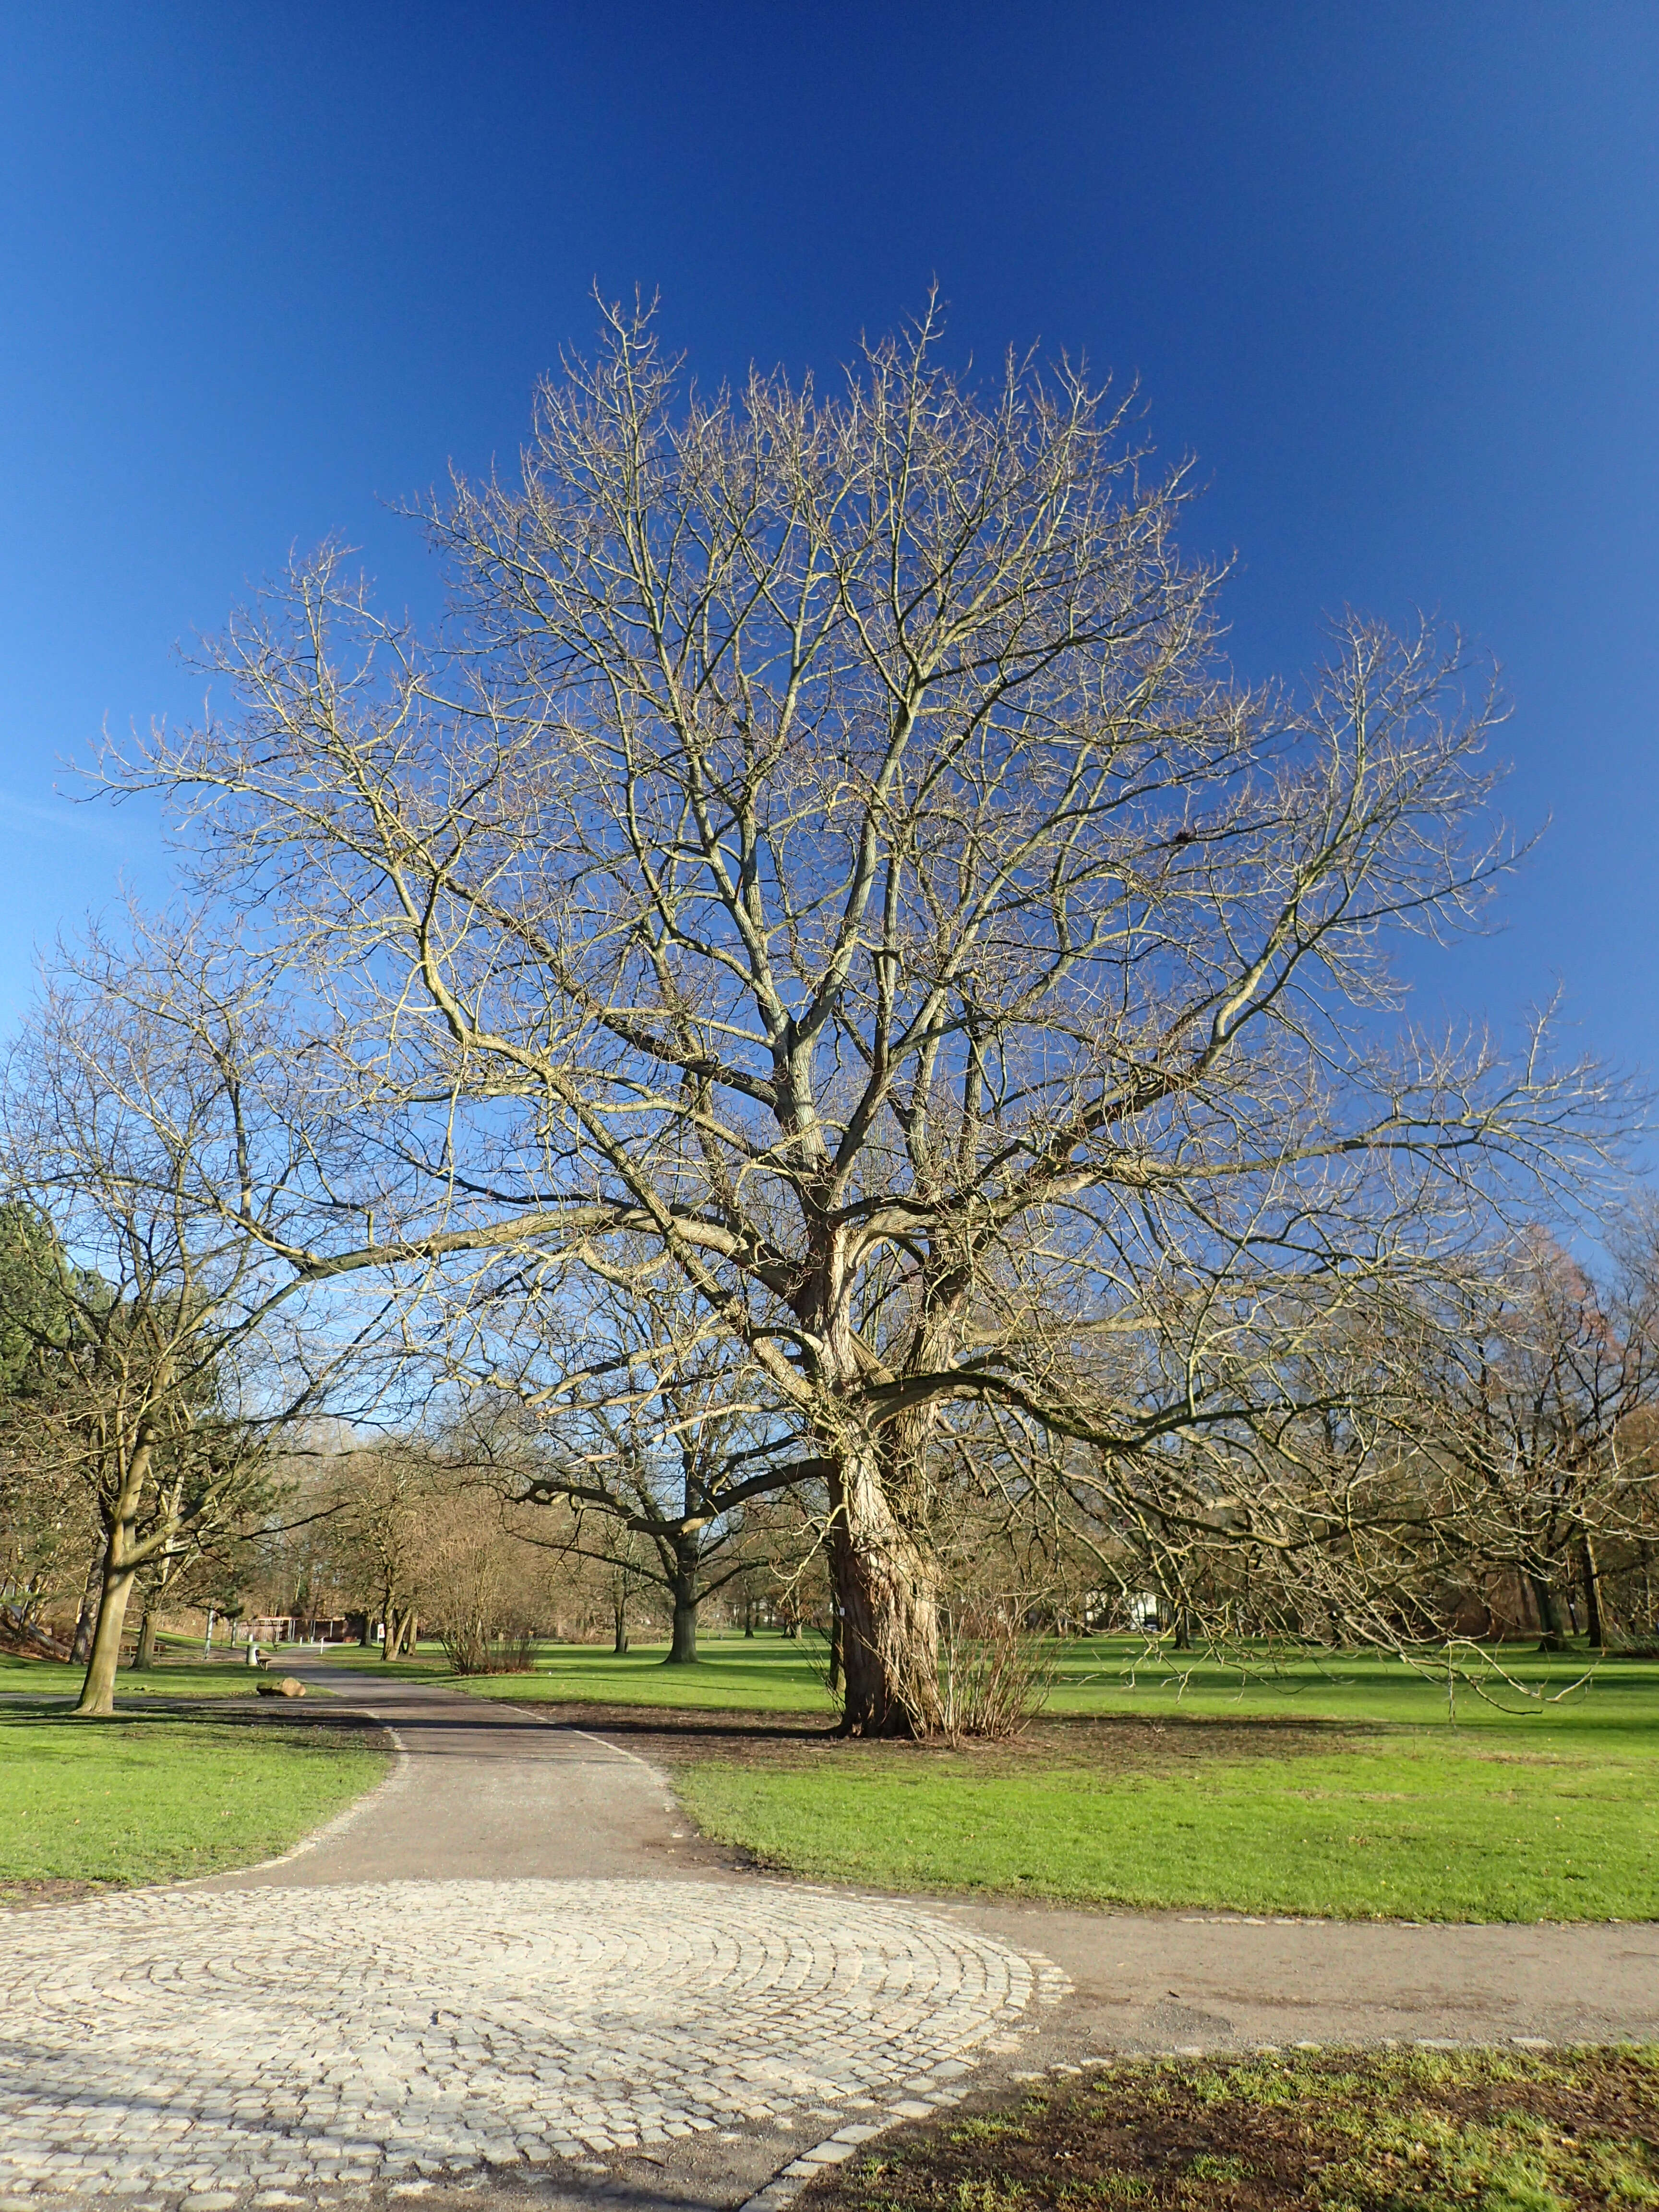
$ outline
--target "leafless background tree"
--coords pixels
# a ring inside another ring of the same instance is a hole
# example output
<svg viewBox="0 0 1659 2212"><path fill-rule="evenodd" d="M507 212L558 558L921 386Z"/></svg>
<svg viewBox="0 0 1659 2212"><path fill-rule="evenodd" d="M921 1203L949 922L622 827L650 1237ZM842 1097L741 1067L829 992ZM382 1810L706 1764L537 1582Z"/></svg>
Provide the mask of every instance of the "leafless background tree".
<svg viewBox="0 0 1659 2212"><path fill-rule="evenodd" d="M787 1577L801 1547L781 1542L775 1515L757 1522L760 1503L809 1477L793 1424L765 1371L647 1245L586 1270L580 1307L561 1264L549 1286L536 1254L514 1255L477 1282L470 1306L471 1416L458 1431L453 1449L512 1504L561 1504L560 1515L518 1514L514 1523L532 1540L605 1568L618 1590L617 1650L623 1650L625 1599L637 1588L655 1587L672 1614L668 1664L695 1662L699 1611L707 1600L760 1566Z"/></svg>
<svg viewBox="0 0 1659 2212"><path fill-rule="evenodd" d="M293 1204L294 1130L282 1125L274 1160L264 1108L276 1086L285 1043L234 945L191 927L132 916L128 944L118 950L99 934L61 951L48 971L31 1022L9 1056L0 1103L6 1201L48 1224L74 1262L61 1271L54 1313L43 1316L18 1304L3 1318L58 1360L62 1386L32 1408L34 1460L70 1471L90 1487L103 1532L98 1606L80 1712L110 1713L128 1601L139 1577L162 1582L234 1527L255 1524L269 1504L268 1439L313 1402L351 1348L307 1333L295 1298L303 1278L272 1254Z"/></svg>

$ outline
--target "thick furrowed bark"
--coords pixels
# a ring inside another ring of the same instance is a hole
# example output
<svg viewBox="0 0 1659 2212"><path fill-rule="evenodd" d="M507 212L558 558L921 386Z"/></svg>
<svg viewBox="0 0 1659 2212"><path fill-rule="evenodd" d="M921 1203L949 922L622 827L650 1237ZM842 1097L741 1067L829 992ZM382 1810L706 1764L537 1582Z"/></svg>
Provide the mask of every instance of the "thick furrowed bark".
<svg viewBox="0 0 1659 2212"><path fill-rule="evenodd" d="M843 1704L842 1734L877 1737L928 1735L944 1721L939 1684L938 1573L933 1561L900 1525L888 1504L874 1468L854 1466L844 1474L831 1547L840 1617Z"/></svg>
<svg viewBox="0 0 1659 2212"><path fill-rule="evenodd" d="M673 1609L671 1648L665 1664L696 1664L698 1617L702 1592L700 1589L700 1560L696 1538L682 1535L675 1541L672 1586Z"/></svg>

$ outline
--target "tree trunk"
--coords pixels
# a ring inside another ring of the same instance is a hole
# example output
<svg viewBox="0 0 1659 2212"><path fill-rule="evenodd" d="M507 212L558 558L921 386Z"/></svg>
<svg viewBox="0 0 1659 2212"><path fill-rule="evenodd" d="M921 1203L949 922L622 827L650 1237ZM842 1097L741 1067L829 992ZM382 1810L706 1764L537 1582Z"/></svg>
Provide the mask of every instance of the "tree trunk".
<svg viewBox="0 0 1659 2212"><path fill-rule="evenodd" d="M924 1736L936 1732L944 1719L939 1682L938 1571L933 1560L902 1526L890 1506L873 1458L844 1463L831 1500L834 1512L831 1552L836 1605L841 1615L843 1686L842 1734L866 1737Z"/></svg>
<svg viewBox="0 0 1659 2212"><path fill-rule="evenodd" d="M81 1695L73 1714L78 1717L111 1717L125 1614L137 1575L149 1553L137 1544L136 1525L154 1454L154 1438L141 1429L123 1467L119 1491L106 1517L107 1534L97 1621Z"/></svg>
<svg viewBox="0 0 1659 2212"><path fill-rule="evenodd" d="M75 1717L106 1717L112 1716L114 1693L127 1605L137 1572L137 1566L106 1560L88 1668Z"/></svg>
<svg viewBox="0 0 1659 2212"><path fill-rule="evenodd" d="M1598 1570L1590 1538L1586 1533L1581 1539L1581 1565L1583 1584L1589 1642L1593 1648L1605 1648L1605 1637Z"/></svg>
<svg viewBox="0 0 1659 2212"><path fill-rule="evenodd" d="M751 1595L745 1594L744 1603L744 1634L746 1638L753 1639L756 1636L754 1601Z"/></svg>
<svg viewBox="0 0 1659 2212"><path fill-rule="evenodd" d="M132 1662L133 1671L146 1671L153 1668L155 1662L156 1616L149 1602L146 1601L143 1608L136 1650Z"/></svg>
<svg viewBox="0 0 1659 2212"><path fill-rule="evenodd" d="M629 1649L626 1621L626 1599L618 1598L613 1601L613 1613L614 1631L613 1652L615 1656L625 1656Z"/></svg>
<svg viewBox="0 0 1659 2212"><path fill-rule="evenodd" d="M665 1663L673 1665L697 1664L697 1632L700 1595L698 1589L698 1562L695 1553L677 1554L673 1588L673 1611L671 1649Z"/></svg>
<svg viewBox="0 0 1659 2212"><path fill-rule="evenodd" d="M829 1632L828 1688L831 1695L836 1695L841 1690L842 1680L842 1621L833 1590L830 1596Z"/></svg>
<svg viewBox="0 0 1659 2212"><path fill-rule="evenodd" d="M1540 1576L1529 1576L1529 1580L1539 1616L1540 1629L1540 1650L1560 1650L1564 1645L1559 1603L1553 1588Z"/></svg>
<svg viewBox="0 0 1659 2212"><path fill-rule="evenodd" d="M103 1559L95 1557L89 1565L83 1586L70 1655L70 1663L85 1668L89 1659L93 1636L98 1613L103 1578Z"/></svg>

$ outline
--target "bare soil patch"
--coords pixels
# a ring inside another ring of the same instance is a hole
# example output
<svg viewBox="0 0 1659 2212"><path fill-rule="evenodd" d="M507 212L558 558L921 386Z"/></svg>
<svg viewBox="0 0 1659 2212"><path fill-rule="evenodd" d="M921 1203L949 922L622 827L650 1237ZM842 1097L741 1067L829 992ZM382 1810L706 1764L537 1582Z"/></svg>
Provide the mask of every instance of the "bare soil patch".
<svg viewBox="0 0 1659 2212"><path fill-rule="evenodd" d="M60 1878L30 1880L0 1880L0 1909L18 1910L76 1903L104 1893L118 1884Z"/></svg>
<svg viewBox="0 0 1659 2212"><path fill-rule="evenodd" d="M1075 2086L1046 2089L1014 2105L979 2100L945 2123L919 2123L893 2134L805 2191L799 2212L1449 2212L1463 2207L1500 2212L1589 2212L1612 2203L1659 2203L1659 2051L1629 2048L1552 2054L1467 2051L1278 2054L1234 2062L1122 2063Z"/></svg>
<svg viewBox="0 0 1659 2212"><path fill-rule="evenodd" d="M667 1767L716 1759L746 1767L800 1770L841 1759L867 1773L957 1772L968 1777L1014 1775L1056 1769L1115 1773L1184 1771L1215 1761L1339 1753L1375 1744L1384 1732L1321 1719L1274 1718L1231 1722L1194 1717L1045 1716L1012 1742L973 1744L848 1741L816 1717L740 1711L708 1711L562 1702L556 1706L525 1705L550 1725L580 1728L613 1740L643 1758Z"/></svg>

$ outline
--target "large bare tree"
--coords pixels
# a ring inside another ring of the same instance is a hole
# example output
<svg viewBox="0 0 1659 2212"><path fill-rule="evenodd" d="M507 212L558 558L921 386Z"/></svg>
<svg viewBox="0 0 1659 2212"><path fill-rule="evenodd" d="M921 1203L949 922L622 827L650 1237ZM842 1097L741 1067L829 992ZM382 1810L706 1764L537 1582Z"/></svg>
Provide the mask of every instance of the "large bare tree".
<svg viewBox="0 0 1659 2212"><path fill-rule="evenodd" d="M116 784L169 787L192 816L202 881L258 912L272 947L319 981L316 1044L336 1056L336 1110L357 1127L352 1222L336 1208L288 1253L311 1272L405 1264L463 1308L471 1255L529 1255L550 1311L576 1279L647 1243L788 1413L805 1474L823 1480L845 1645L846 1726L876 1735L935 1723L937 1569L927 1539L940 1429L963 1405L995 1405L1142 1468L1168 1443L1284 1420L1289 1375L1468 1234L1503 1181L1559 1157L1583 1087L1527 1057L1511 1075L1482 1040L1385 1042L1390 933L1455 929L1475 912L1509 854L1486 817L1492 697L1438 637L1343 622L1327 668L1301 693L1241 690L1218 654L1215 575L1176 552L1183 477L1150 468L1133 416L1073 368L1016 362L981 389L940 367L936 317L866 350L832 389L757 374L739 392L685 391L645 315L616 311L598 356L545 385L518 483L456 484L426 517L456 594L450 626L424 646L326 555L229 628L213 656L234 708L106 770Z"/></svg>

